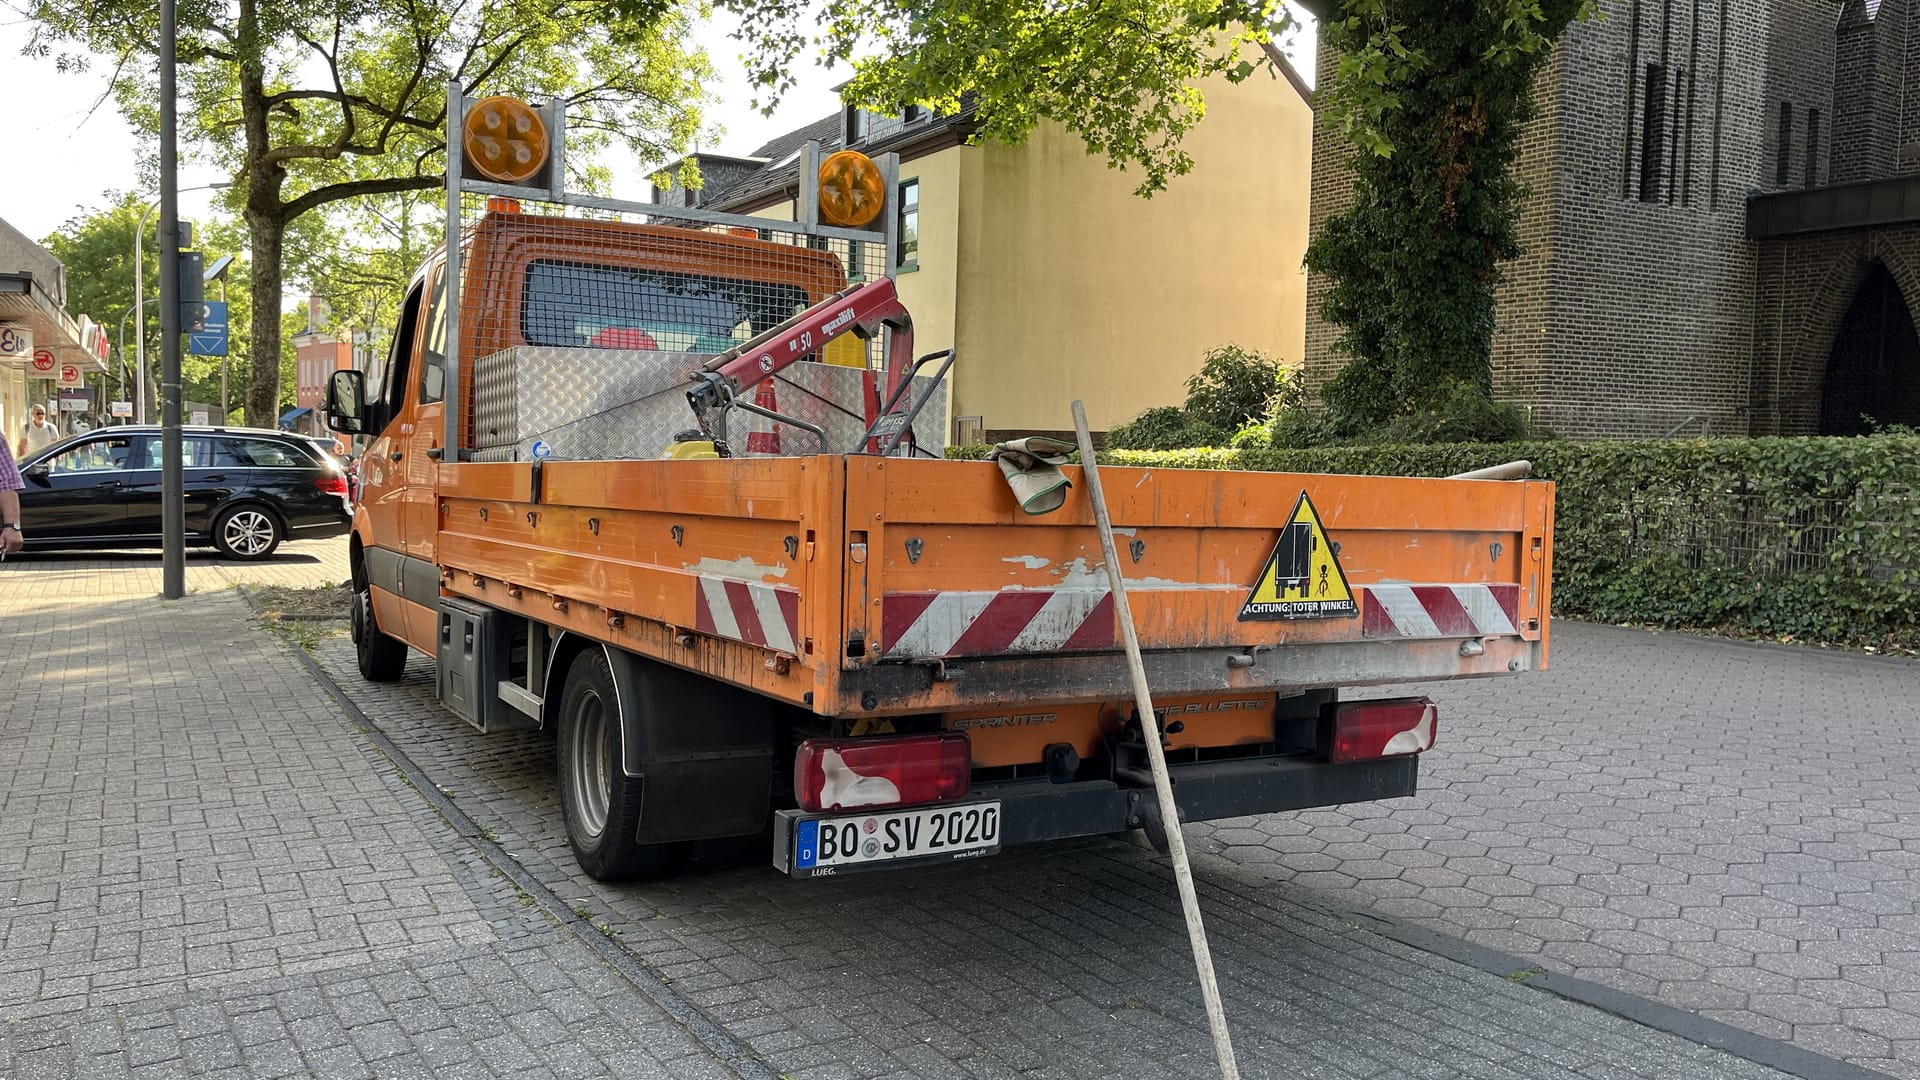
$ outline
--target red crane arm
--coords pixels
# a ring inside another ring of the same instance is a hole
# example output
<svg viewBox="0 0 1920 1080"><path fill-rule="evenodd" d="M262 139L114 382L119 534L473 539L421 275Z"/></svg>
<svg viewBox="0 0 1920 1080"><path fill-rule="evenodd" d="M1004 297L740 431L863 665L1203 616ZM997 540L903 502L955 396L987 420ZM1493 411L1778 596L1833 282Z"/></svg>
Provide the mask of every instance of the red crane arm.
<svg viewBox="0 0 1920 1080"><path fill-rule="evenodd" d="M820 351L827 343L849 332L857 332L862 339L870 339L888 328L886 366L891 394L893 382L911 367L912 329L911 317L899 299L893 280L884 278L843 290L755 338L715 356L693 375L696 385L687 395L698 417L725 405L771 375ZM877 413L877 401L866 402L869 424Z"/></svg>

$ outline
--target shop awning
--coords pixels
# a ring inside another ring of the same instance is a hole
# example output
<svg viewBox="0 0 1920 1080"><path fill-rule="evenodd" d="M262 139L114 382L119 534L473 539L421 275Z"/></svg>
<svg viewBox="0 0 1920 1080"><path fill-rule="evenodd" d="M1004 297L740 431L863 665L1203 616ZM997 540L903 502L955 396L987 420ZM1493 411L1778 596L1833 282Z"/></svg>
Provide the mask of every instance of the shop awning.
<svg viewBox="0 0 1920 1080"><path fill-rule="evenodd" d="M31 271L0 271L0 324L22 325L32 332L35 347L50 349L59 363L79 364L85 372L106 371L105 361L88 347L83 336L83 325L66 314ZM88 323L84 332L93 333L92 325Z"/></svg>

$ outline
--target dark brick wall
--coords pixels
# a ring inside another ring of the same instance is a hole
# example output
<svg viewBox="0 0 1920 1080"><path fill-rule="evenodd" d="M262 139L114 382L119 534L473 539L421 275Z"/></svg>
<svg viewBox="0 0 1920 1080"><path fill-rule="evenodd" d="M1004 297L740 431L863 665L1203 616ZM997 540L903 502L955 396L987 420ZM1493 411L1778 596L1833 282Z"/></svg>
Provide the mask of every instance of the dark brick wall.
<svg viewBox="0 0 1920 1080"><path fill-rule="evenodd" d="M1840 114L1834 150L1834 183L1883 177L1920 165L1903 147L1912 140L1917 107L1910 97L1916 86L1915 60L1920 60L1920 42L1910 39L1914 0L1880 0L1871 8L1861 0L1846 0L1838 19L1839 64L1836 75Z"/></svg>
<svg viewBox="0 0 1920 1080"><path fill-rule="evenodd" d="M1310 235L1317 236L1327 220L1351 204L1352 188L1348 161L1353 149L1328 122L1323 111L1316 109L1313 128L1309 212ZM1310 384L1322 384L1340 368L1342 361L1332 350L1339 329L1319 317L1328 284L1322 275L1308 274L1304 367ZM1317 51L1315 87L1326 87L1330 83L1339 55L1322 40Z"/></svg>
<svg viewBox="0 0 1920 1080"><path fill-rule="evenodd" d="M1604 19L1573 26L1560 46L1561 95L1544 109L1560 116L1561 138L1552 181L1557 189L1551 249L1542 259L1550 279L1550 315L1537 342L1498 341L1496 350L1518 347L1544 350L1545 390L1534 403L1535 418L1556 432L1578 438L1661 435L1677 428L1723 432L1745 428L1737 412L1745 397L1744 328L1750 320L1750 263L1739 255L1745 208L1736 194L1756 169L1761 151L1758 117L1725 108L1728 101L1756 97L1759 41L1730 32L1721 58L1723 1L1611 0ZM1649 110L1649 88L1661 108Z"/></svg>
<svg viewBox="0 0 1920 1080"><path fill-rule="evenodd" d="M1900 0L1904 8L1906 49L1901 68L1900 100L1904 103L1901 142L1896 152L1895 170L1906 175L1920 171L1920 4L1912 0ZM1909 296L1909 304L1916 299Z"/></svg>
<svg viewBox="0 0 1920 1080"><path fill-rule="evenodd" d="M1890 175L1901 137L1920 160L1920 64L1920 34L1908 41L1905 19L1920 0L1881 0L1865 35L1854 32L1832 0L1768 0L1757 6L1725 0L1602 0L1606 18L1572 26L1536 86L1539 115L1523 137L1517 169L1531 191L1518 221L1525 254L1505 266L1497 294L1494 370L1497 396L1525 405L1537 420L1564 436L1613 438L1658 435L1677 430L1726 434L1818 427L1819 387L1834 331L1859 277L1845 277L1832 326L1799 326L1819 290L1801 279L1831 272L1844 247L1880 244L1904 251L1902 238L1865 236L1767 247L1745 240L1745 199L1749 193L1844 181L1862 153L1872 157L1871 176ZM1312 221L1314 229L1345 203L1349 182L1334 133L1316 128ZM1310 278L1307 363L1310 378L1325 379L1342 361L1329 349L1336 333L1317 318L1322 284ZM1850 107L1847 80L1863 49L1872 52L1869 110ZM1336 58L1323 48L1319 70L1323 85ZM1775 341L1782 318L1802 340ZM1920 284L1902 280L1910 306L1920 297ZM1649 87L1661 107L1649 113ZM1803 401L1812 378L1811 415ZM1749 414L1763 400L1765 417Z"/></svg>
<svg viewBox="0 0 1920 1080"><path fill-rule="evenodd" d="M1751 392L1753 434L1818 434L1826 368L1842 321L1874 260L1887 266L1911 310L1920 313L1920 223L1892 229L1863 230L1759 242Z"/></svg>

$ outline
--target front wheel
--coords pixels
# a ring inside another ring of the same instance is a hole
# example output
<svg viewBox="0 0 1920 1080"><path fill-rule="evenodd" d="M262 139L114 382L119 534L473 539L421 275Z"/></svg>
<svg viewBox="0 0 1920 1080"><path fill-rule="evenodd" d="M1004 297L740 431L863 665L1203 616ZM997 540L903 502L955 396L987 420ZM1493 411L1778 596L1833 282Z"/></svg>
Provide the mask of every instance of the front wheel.
<svg viewBox="0 0 1920 1080"><path fill-rule="evenodd" d="M655 876L667 868L671 847L640 844L636 839L642 808L642 780L627 776L623 767L623 735L621 707L606 654L596 647L580 655L569 670L559 709L556 754L559 785L570 844L582 869L600 881L623 881Z"/></svg>
<svg viewBox="0 0 1920 1080"><path fill-rule="evenodd" d="M212 537L215 547L228 558L251 561L268 558L284 539L284 531L277 518L269 511L258 505L240 505L222 512L214 522Z"/></svg>
<svg viewBox="0 0 1920 1080"><path fill-rule="evenodd" d="M370 682L396 682L403 674L409 649L404 643L382 633L378 626L368 586L362 585L356 593L350 615L350 635L355 645L357 666L362 676Z"/></svg>

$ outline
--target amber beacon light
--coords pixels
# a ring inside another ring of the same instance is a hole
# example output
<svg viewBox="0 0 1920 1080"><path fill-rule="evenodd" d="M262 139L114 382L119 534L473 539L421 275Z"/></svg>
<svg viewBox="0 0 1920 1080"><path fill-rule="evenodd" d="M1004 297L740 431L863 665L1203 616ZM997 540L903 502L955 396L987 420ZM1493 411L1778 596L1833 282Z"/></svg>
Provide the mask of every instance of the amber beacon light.
<svg viewBox="0 0 1920 1080"><path fill-rule="evenodd" d="M526 103L506 96L490 96L480 100L469 109L463 126L462 143L465 154L473 169L489 180L509 184L525 184L534 178L545 165L549 150L549 136L539 115Z"/></svg>
<svg viewBox="0 0 1920 1080"><path fill-rule="evenodd" d="M880 169L869 157L856 151L844 150L829 155L819 168L818 179L819 205L822 217L831 225L857 228L866 226L878 216L885 203L884 183Z"/></svg>

